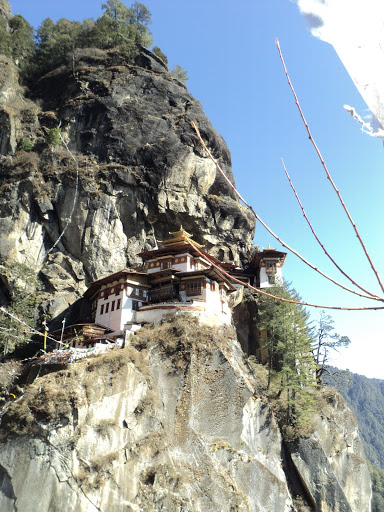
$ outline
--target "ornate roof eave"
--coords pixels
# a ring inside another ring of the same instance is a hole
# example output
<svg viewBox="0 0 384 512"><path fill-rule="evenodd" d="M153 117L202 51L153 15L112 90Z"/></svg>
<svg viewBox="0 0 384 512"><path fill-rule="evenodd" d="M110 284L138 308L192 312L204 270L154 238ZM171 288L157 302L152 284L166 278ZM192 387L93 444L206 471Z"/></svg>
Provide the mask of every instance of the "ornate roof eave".
<svg viewBox="0 0 384 512"><path fill-rule="evenodd" d="M143 272L133 271L128 269L124 269L99 279L90 284L84 294L84 297L90 297L95 294L98 289L104 284L111 282L124 277L136 275L141 276L147 276L147 272Z"/></svg>

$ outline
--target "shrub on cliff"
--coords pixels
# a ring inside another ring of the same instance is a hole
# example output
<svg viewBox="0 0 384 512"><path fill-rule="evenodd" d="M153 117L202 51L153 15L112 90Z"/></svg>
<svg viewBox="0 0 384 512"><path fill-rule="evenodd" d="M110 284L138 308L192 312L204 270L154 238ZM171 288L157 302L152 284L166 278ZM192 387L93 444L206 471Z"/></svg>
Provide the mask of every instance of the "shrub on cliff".
<svg viewBox="0 0 384 512"><path fill-rule="evenodd" d="M31 339L32 333L31 328L34 328L35 320L35 313L41 297L41 283L36 274L32 269L25 265L19 263L15 263L11 265L1 265L0 272L2 281L6 283L6 288L10 289L8 303L4 311L0 312L0 321L1 325L0 336L0 349L4 356L14 351L19 346L28 343Z"/></svg>

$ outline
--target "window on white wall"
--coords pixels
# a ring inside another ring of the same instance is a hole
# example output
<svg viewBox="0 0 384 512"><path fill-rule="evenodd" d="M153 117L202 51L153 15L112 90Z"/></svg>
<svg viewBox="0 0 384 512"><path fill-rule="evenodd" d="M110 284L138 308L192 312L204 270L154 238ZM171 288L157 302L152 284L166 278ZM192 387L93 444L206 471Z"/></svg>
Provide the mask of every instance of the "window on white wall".
<svg viewBox="0 0 384 512"><path fill-rule="evenodd" d="M191 296L192 295L200 295L202 292L202 282L200 281L192 282L194 281L188 281L186 284L186 291L187 295Z"/></svg>

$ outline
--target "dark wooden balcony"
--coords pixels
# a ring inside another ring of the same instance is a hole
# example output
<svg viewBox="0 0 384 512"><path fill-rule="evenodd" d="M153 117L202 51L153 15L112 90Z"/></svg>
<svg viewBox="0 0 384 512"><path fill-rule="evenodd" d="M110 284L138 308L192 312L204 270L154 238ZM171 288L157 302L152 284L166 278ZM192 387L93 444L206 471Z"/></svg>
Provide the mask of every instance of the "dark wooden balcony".
<svg viewBox="0 0 384 512"><path fill-rule="evenodd" d="M177 300L179 299L179 295L177 287L172 284L166 285L153 289L149 291L148 302L149 304L154 303L162 302L166 301Z"/></svg>

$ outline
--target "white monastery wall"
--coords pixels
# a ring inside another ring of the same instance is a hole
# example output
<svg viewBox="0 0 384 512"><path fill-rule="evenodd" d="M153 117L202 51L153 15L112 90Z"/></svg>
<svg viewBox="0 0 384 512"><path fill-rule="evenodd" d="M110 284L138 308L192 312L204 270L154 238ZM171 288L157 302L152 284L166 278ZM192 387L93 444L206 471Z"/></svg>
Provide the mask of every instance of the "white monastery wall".
<svg viewBox="0 0 384 512"><path fill-rule="evenodd" d="M113 335L123 333L125 324L131 322L135 322L135 309L132 304L136 302L139 309L143 304L143 299L146 299L148 291L144 290L142 295L137 291L141 288L138 286L128 286L126 289L120 290L119 294L113 293L106 299L103 297L98 299L95 320L95 322L109 327L114 332L110 334Z"/></svg>
<svg viewBox="0 0 384 512"><path fill-rule="evenodd" d="M268 279L268 275L265 267L261 267L260 270L260 288L264 288L273 286L273 284L270 284ZM283 281L282 270L279 266L278 268L277 266L275 274L274 272L275 280L275 284L281 284Z"/></svg>

